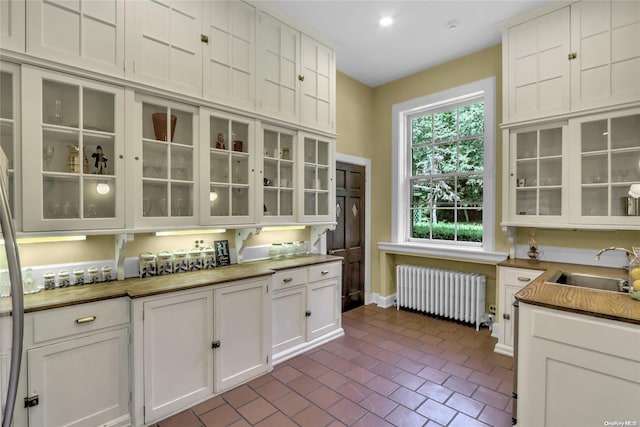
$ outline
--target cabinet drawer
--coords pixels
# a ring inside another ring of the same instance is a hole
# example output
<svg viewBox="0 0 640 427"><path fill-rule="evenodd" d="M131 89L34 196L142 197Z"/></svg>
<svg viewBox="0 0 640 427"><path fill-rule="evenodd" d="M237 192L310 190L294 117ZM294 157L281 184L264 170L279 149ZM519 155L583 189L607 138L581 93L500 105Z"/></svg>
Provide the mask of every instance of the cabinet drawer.
<svg viewBox="0 0 640 427"><path fill-rule="evenodd" d="M37 343L93 331L122 324L129 323L129 305L126 297L99 302L82 304L74 306L44 311L33 314L33 342Z"/></svg>
<svg viewBox="0 0 640 427"><path fill-rule="evenodd" d="M528 284L543 273L544 273L544 270L535 270L515 268L502 267L500 268L502 283L507 284L520 286L524 286Z"/></svg>
<svg viewBox="0 0 640 427"><path fill-rule="evenodd" d="M273 284L274 290L280 289L287 288L294 286L306 284L307 278L307 268L299 268L297 269L293 269L285 270L275 273L273 277Z"/></svg>
<svg viewBox="0 0 640 427"><path fill-rule="evenodd" d="M330 263L318 265L319 266L309 267L309 282L313 282L329 278L337 277L341 274L342 268L341 263L338 262L334 263Z"/></svg>

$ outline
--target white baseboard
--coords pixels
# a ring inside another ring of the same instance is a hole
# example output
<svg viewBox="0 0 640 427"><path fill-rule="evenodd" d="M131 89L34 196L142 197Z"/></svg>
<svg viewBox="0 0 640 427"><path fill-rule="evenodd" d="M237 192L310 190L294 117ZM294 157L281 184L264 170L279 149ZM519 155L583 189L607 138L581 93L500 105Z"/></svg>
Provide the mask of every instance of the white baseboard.
<svg viewBox="0 0 640 427"><path fill-rule="evenodd" d="M395 304L396 298L396 294L393 294L389 296L383 297L376 293L372 293L371 295L370 293L371 303L375 303L376 305L380 307L385 308L393 307Z"/></svg>
<svg viewBox="0 0 640 427"><path fill-rule="evenodd" d="M513 348L504 344L498 342L494 348L494 352L508 356L513 357Z"/></svg>
<svg viewBox="0 0 640 427"><path fill-rule="evenodd" d="M501 325L498 323L494 322L492 326L492 330L491 337L495 338L499 338L499 334Z"/></svg>
<svg viewBox="0 0 640 427"><path fill-rule="evenodd" d="M320 346L332 340L345 335L343 328L340 328L327 334L308 342L303 343L281 352L272 356L272 364L273 366Z"/></svg>

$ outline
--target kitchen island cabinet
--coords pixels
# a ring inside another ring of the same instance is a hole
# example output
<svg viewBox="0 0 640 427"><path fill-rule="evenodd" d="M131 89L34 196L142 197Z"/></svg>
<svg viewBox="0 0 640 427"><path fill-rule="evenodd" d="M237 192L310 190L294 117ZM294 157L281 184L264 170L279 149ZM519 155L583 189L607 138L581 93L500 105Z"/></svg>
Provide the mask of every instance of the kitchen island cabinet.
<svg viewBox="0 0 640 427"><path fill-rule="evenodd" d="M605 425L609 422L626 422L637 423L640 404L640 325L599 318L533 305L520 301L519 312L518 400L517 426Z"/></svg>

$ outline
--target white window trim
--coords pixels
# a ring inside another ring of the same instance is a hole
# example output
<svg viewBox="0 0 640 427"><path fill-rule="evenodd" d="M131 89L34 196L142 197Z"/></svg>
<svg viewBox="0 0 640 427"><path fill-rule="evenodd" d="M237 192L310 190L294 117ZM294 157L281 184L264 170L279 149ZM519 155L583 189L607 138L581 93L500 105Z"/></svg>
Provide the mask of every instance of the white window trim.
<svg viewBox="0 0 640 427"><path fill-rule="evenodd" d="M426 255L432 250L434 254L465 252L495 254L495 206L496 166L495 162L496 148L496 77L490 77L485 79L393 105L392 110L392 192L391 233L392 241L390 245L394 247L404 246ZM485 105L485 129L483 213L483 247L470 247L461 243L439 242L423 242L410 241L409 230L409 182L407 176L409 149L406 143L406 130L405 121L408 116L425 107L434 107L441 103L453 101L457 98L465 98L482 92Z"/></svg>

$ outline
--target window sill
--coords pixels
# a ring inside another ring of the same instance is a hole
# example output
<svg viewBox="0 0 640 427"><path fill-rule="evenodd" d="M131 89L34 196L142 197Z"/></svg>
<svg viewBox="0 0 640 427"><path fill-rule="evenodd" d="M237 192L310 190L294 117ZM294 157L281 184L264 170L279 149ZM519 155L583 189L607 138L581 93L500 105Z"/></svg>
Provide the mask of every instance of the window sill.
<svg viewBox="0 0 640 427"><path fill-rule="evenodd" d="M418 256L427 257L456 260L488 264L496 264L508 258L508 253L496 252L490 252L475 248L445 247L431 245L404 243L378 242L378 249L385 252Z"/></svg>

